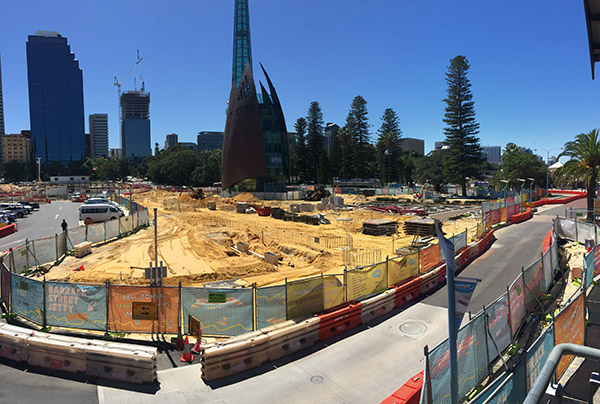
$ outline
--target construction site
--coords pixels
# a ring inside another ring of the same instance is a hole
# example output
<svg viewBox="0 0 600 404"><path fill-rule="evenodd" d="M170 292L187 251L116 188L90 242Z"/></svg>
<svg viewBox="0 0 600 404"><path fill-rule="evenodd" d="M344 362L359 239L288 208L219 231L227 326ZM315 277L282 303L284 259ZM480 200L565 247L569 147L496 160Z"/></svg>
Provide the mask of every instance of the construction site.
<svg viewBox="0 0 600 404"><path fill-rule="evenodd" d="M229 286L255 285L259 287L279 284L292 280L323 274L340 274L346 269L370 265L426 246L437 241L432 235L432 220L425 226L418 226L432 212L461 209L461 213L442 222L443 231L449 236L466 231L469 240L476 237L477 222L481 220L480 206L474 206L470 212L465 212L465 206L442 207L429 200L415 205L410 194L395 201L378 202L376 198L357 195L327 198L337 202L336 206L319 202L279 201L262 201L248 193L229 198L210 196L194 199L190 193L174 193L162 190L153 190L134 195L135 202L147 207L152 223L154 207L157 209L157 236L158 258L167 268L166 285L200 286L220 282ZM149 281L144 278L144 268L155 261L154 230L152 225L128 237L94 247L92 253L84 258L66 257L60 265L53 267L46 275L47 280L86 283L101 283L108 280L114 283L134 285L147 285ZM388 224L379 235L372 235L367 225ZM72 271L84 265L85 271ZM404 214L394 213L403 207ZM419 234L418 227L426 229Z"/></svg>

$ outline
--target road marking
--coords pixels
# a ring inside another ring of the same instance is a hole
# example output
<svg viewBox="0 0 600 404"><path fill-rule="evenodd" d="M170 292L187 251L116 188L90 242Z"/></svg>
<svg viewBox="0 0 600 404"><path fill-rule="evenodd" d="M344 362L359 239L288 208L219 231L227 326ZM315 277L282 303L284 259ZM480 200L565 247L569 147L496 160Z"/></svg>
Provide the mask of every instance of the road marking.
<svg viewBox="0 0 600 404"><path fill-rule="evenodd" d="M21 240L17 240L9 243L4 244L0 246L0 250L4 250L4 247L10 245L24 241L26 241L26 239L19 239Z"/></svg>
<svg viewBox="0 0 600 404"><path fill-rule="evenodd" d="M58 219L59 215L60 214L56 214L55 219L56 221Z"/></svg>
<svg viewBox="0 0 600 404"><path fill-rule="evenodd" d="M504 245L503 244L495 243L489 248L494 249L500 249L504 247Z"/></svg>
<svg viewBox="0 0 600 404"><path fill-rule="evenodd" d="M59 209L59 211L63 209L63 206L60 206Z"/></svg>

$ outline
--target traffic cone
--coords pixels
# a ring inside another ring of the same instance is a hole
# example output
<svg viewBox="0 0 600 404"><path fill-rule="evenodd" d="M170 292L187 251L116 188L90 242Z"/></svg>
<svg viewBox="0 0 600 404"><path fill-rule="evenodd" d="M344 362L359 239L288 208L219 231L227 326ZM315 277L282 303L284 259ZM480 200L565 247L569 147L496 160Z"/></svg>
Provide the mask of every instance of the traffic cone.
<svg viewBox="0 0 600 404"><path fill-rule="evenodd" d="M181 327L178 327L178 335L176 345L176 349L180 351L184 349L184 343L181 331Z"/></svg>
<svg viewBox="0 0 600 404"><path fill-rule="evenodd" d="M201 339L202 329L200 329L200 337L196 339L196 342L194 346L191 350L191 352L198 354L200 354L200 347Z"/></svg>
<svg viewBox="0 0 600 404"><path fill-rule="evenodd" d="M192 363L194 357L190 351L189 340L187 336L186 335L184 349L182 355L180 359L181 362L185 362Z"/></svg>

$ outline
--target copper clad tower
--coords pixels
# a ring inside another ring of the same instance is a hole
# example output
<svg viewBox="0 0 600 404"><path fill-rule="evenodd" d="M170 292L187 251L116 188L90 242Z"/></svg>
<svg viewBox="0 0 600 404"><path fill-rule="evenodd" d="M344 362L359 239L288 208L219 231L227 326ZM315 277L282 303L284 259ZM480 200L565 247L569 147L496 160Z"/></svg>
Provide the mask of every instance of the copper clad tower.
<svg viewBox="0 0 600 404"><path fill-rule="evenodd" d="M273 192L284 192L289 163L286 127L282 109L273 85L265 70L261 67L267 81L270 93L260 84L262 94L257 94L253 76L249 23L248 0L235 0L234 42L233 51L232 85L228 106L222 153L222 185L224 189L232 187L246 191Z"/></svg>

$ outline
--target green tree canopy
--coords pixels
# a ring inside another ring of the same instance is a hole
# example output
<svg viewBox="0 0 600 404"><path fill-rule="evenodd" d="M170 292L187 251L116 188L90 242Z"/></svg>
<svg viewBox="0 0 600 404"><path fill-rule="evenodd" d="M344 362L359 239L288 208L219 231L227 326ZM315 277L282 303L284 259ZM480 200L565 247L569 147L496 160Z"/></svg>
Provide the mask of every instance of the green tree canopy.
<svg viewBox="0 0 600 404"><path fill-rule="evenodd" d="M441 150L434 150L427 155L415 161L414 179L419 183L432 185L437 192L441 191L442 186L446 183L444 175L443 163L447 149Z"/></svg>
<svg viewBox="0 0 600 404"><path fill-rule="evenodd" d="M307 162L310 181L317 181L319 161L323 147L324 127L323 114L320 106L318 102L312 101L309 107L306 119L307 137Z"/></svg>
<svg viewBox="0 0 600 404"><path fill-rule="evenodd" d="M567 186L571 184L579 184L587 189L587 199L588 221L592 222L593 216L593 204L596 193L597 182L599 177L600 161L600 143L598 128L587 133L583 133L576 136L575 140L565 143L564 150L558 157L565 156L570 158L563 166L555 171L553 175L554 181L560 186Z"/></svg>
<svg viewBox="0 0 600 404"><path fill-rule="evenodd" d="M534 184L540 185L544 184L546 168L543 162L536 156L525 151L525 149L514 144L509 143L506 148L502 156L502 164L494 176L494 181L495 185L500 186L500 180L504 180L508 181L509 186L516 190L520 189L521 185L517 178L525 179L534 178Z"/></svg>
<svg viewBox="0 0 600 404"><path fill-rule="evenodd" d="M401 140L401 131L399 125L399 119L397 114L392 108L386 108L381 118L382 123L378 131L379 137L377 143L377 150L382 156L382 171L388 174L382 176L384 182L390 182L398 178L392 178L392 173L396 171L397 167L396 160L396 152L399 147L399 143ZM383 155L387 155L387 163L386 165L383 156Z"/></svg>
<svg viewBox="0 0 600 404"><path fill-rule="evenodd" d="M450 64L446 73L447 95L444 101L446 105L443 122L447 125L444 130L446 138L444 142L449 147L449 151L444 156L444 175L450 183L461 184L463 195L466 195L467 177L479 178L482 160L481 149L477 135L479 131L479 125L476 121L471 84L467 76L470 66L466 57L460 55L450 60Z"/></svg>
<svg viewBox="0 0 600 404"><path fill-rule="evenodd" d="M346 129L352 140L352 156L354 167L355 175L364 178L368 178L374 174L374 165L369 163L374 162L374 150L369 140L369 128L367 106L367 102L362 96L358 95L352 101L346 120Z"/></svg>

